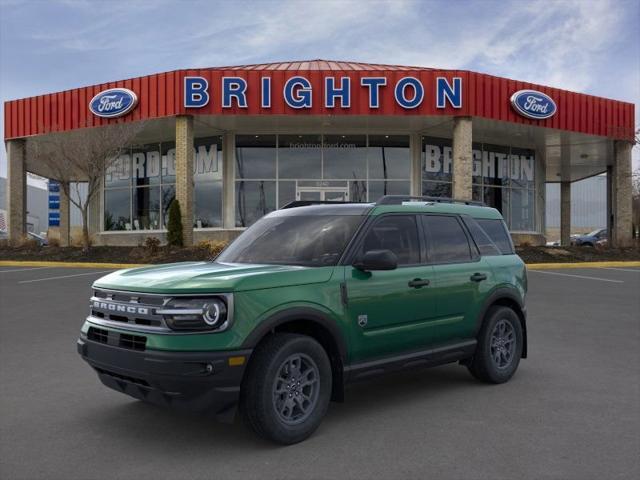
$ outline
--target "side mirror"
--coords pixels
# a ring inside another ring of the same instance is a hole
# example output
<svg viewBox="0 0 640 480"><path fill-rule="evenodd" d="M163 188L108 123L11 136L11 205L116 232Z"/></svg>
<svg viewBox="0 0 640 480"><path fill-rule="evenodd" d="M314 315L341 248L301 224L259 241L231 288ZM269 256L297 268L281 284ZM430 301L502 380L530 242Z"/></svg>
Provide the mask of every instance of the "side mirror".
<svg viewBox="0 0 640 480"><path fill-rule="evenodd" d="M371 250L364 253L361 258L360 258L353 263L353 267L363 271L388 270L392 270L396 269L398 264L397 257L392 251L384 249L379 250Z"/></svg>

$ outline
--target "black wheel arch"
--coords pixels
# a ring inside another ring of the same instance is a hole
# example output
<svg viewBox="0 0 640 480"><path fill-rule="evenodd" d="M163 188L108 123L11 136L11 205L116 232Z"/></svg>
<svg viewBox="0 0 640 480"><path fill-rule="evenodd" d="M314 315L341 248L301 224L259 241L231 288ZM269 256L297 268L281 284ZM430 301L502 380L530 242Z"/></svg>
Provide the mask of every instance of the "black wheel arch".
<svg viewBox="0 0 640 480"><path fill-rule="evenodd" d="M276 313L262 321L249 335L242 344L242 348L252 349L270 335L280 332L296 333L310 336L320 343L328 354L332 366L333 380L331 400L336 401L344 401L344 377L343 372L345 363L347 359L347 344L343 335L335 320L325 313L310 307L294 307Z"/></svg>
<svg viewBox="0 0 640 480"><path fill-rule="evenodd" d="M494 306L504 306L512 309L517 314L521 324L523 337L522 358L527 358L528 348L526 318L526 307L518 292L511 288L501 287L492 292L485 301L481 310L478 316L476 327L476 336L479 332L483 322L489 309Z"/></svg>

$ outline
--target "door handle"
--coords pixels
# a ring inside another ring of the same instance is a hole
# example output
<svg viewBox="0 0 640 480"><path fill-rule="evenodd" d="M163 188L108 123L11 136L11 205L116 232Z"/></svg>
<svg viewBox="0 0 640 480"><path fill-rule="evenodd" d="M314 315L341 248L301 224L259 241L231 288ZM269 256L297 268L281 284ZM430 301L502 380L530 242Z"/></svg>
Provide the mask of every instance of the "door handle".
<svg viewBox="0 0 640 480"><path fill-rule="evenodd" d="M408 286L414 288L419 288L423 286L428 286L431 282L427 279L423 279L417 278L408 282Z"/></svg>
<svg viewBox="0 0 640 480"><path fill-rule="evenodd" d="M471 274L470 280L475 282L479 282L487 279L487 275L485 274L476 272L472 276Z"/></svg>

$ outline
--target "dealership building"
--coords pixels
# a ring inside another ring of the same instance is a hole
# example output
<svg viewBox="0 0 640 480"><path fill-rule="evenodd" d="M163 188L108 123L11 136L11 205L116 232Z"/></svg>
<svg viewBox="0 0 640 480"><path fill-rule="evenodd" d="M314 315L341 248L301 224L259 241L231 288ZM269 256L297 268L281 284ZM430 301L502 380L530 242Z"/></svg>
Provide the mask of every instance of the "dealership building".
<svg viewBox="0 0 640 480"><path fill-rule="evenodd" d="M147 236L165 237L169 203L176 197L182 209L184 242L189 244L206 239L231 239L263 215L295 200L374 202L384 195L431 196L481 201L501 211L516 243L542 244L545 240L545 183L560 182L561 238L569 243L572 182L607 172L607 221L613 244L625 245L631 242L631 150L634 139L634 104L469 71L317 60L174 71L5 102L4 116L8 167L7 193L10 237L18 240L26 230L25 184L27 171L49 178L53 177L45 164L28 156L28 144L82 129L88 133L114 123L136 125L137 136L107 168L89 211L89 230L97 244L138 245ZM69 238L69 201L61 194L57 225L63 245ZM55 181L86 181L80 176Z"/></svg>

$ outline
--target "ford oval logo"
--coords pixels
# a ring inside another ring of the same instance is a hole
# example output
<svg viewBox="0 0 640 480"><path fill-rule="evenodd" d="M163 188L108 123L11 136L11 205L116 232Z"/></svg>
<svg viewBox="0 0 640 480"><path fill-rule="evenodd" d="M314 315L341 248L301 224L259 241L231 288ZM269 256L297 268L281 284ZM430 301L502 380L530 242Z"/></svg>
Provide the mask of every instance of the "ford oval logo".
<svg viewBox="0 0 640 480"><path fill-rule="evenodd" d="M514 109L521 115L528 118L541 120L550 118L556 113L557 107L552 98L545 94L534 90L521 90L514 93L511 97L511 103Z"/></svg>
<svg viewBox="0 0 640 480"><path fill-rule="evenodd" d="M134 109L138 101L137 95L131 90L123 88L112 88L101 92L92 98L89 104L89 108L94 115L105 118L113 118L122 116Z"/></svg>

